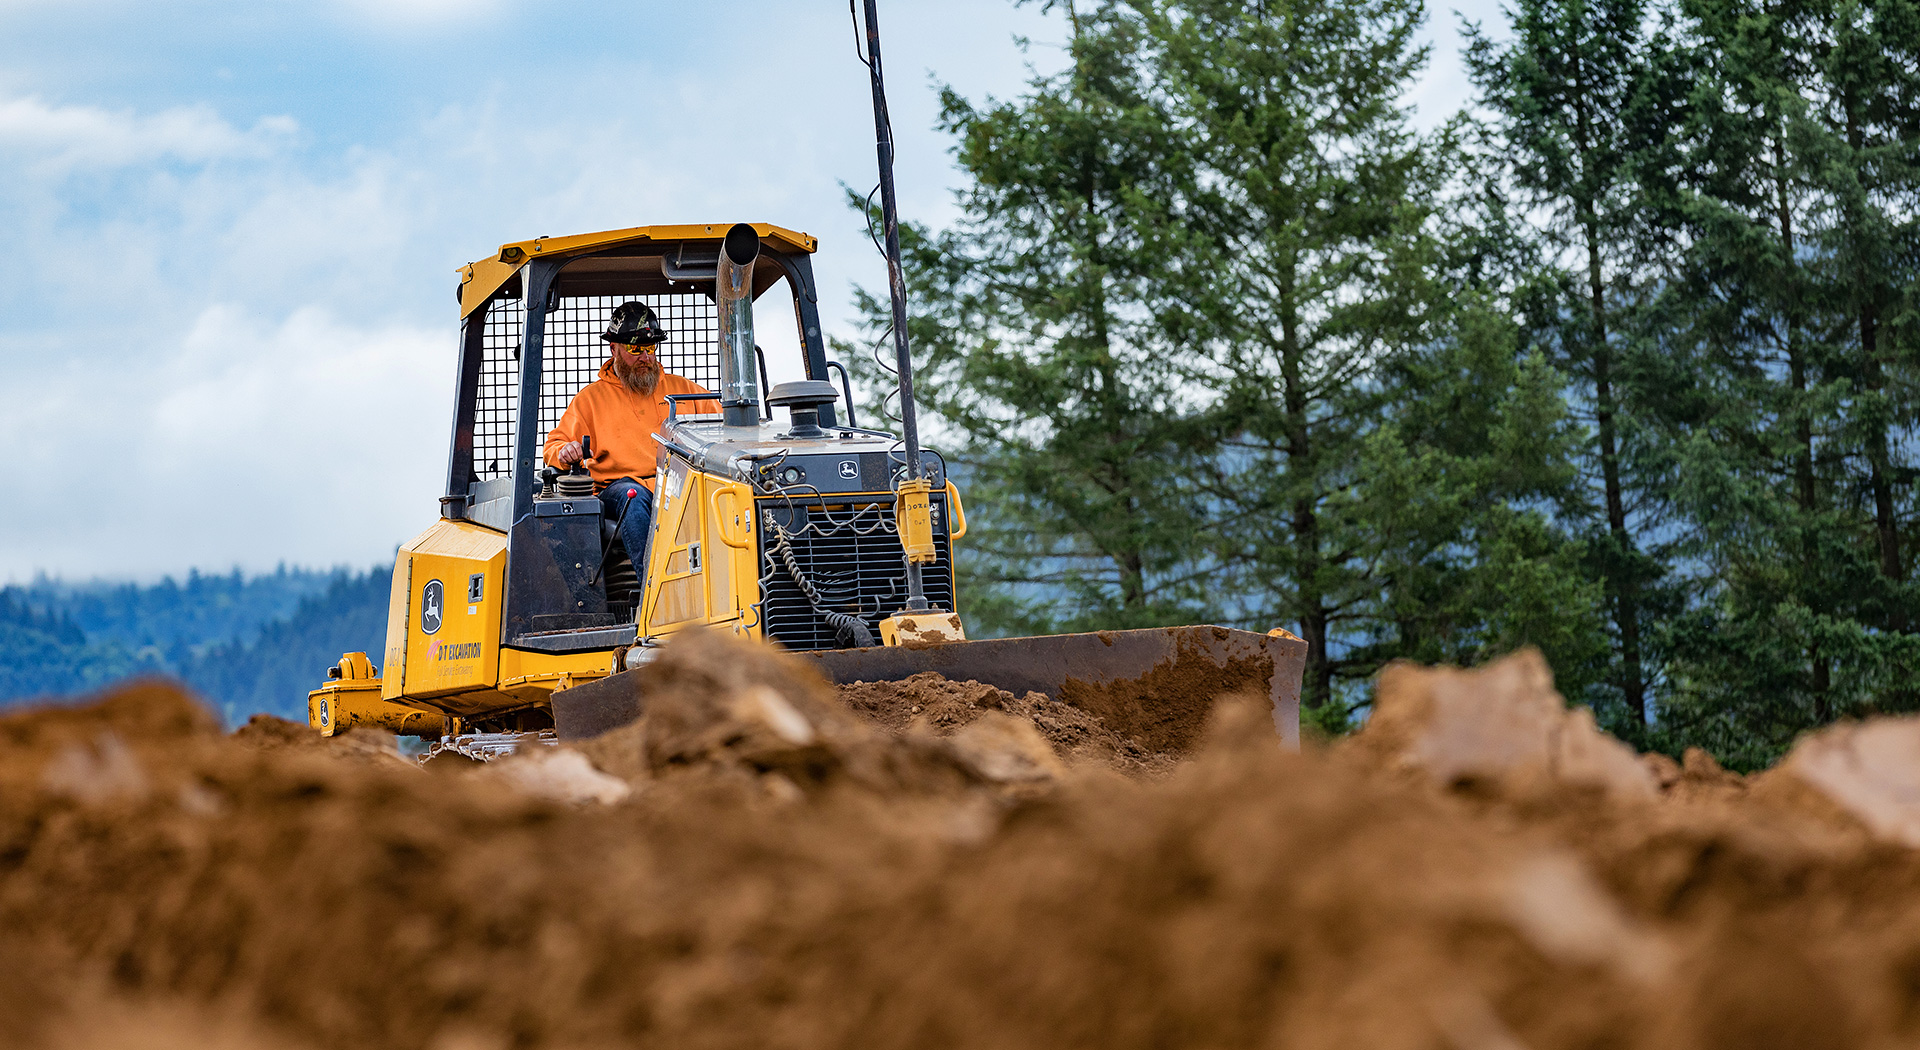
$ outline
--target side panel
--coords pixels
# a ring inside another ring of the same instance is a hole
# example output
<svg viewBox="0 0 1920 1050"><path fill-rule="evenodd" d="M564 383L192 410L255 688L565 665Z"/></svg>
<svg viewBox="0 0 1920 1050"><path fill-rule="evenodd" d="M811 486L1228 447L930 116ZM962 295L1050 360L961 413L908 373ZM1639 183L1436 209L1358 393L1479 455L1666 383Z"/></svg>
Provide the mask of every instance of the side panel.
<svg viewBox="0 0 1920 1050"><path fill-rule="evenodd" d="M412 553L404 546L397 555L391 582L381 697L386 700L397 700L404 692L411 587ZM414 543L425 537L415 538Z"/></svg>
<svg viewBox="0 0 1920 1050"><path fill-rule="evenodd" d="M743 488L691 468L685 461L672 457L661 474L642 616L643 634L663 634L688 623L738 623L756 598L755 546L749 517L752 513L751 496ZM727 544L727 536L746 543L744 550Z"/></svg>
<svg viewBox="0 0 1920 1050"><path fill-rule="evenodd" d="M752 522L754 510L752 492L745 486L700 474L706 492L701 506L709 511L703 518L706 524L707 541L705 545L708 579L709 623L738 623L752 619L751 606L757 599L753 568L756 563L757 549ZM726 541L729 536L745 545L738 548Z"/></svg>
<svg viewBox="0 0 1920 1050"><path fill-rule="evenodd" d="M526 633L615 625L616 620L608 614L604 584L598 580L602 551L600 505L596 497L570 502L541 500L534 513L514 524L507 538L512 553L508 588L504 641L509 644Z"/></svg>
<svg viewBox="0 0 1920 1050"><path fill-rule="evenodd" d="M491 688L496 684L506 549L505 536L468 522L443 520L402 551L410 560L405 609L404 696L424 698Z"/></svg>
<svg viewBox="0 0 1920 1050"><path fill-rule="evenodd" d="M706 585L709 553L706 549L702 476L681 460L671 457L658 482L653 540L650 546L643 621L647 626L645 633L654 633L693 621L705 621L710 606Z"/></svg>

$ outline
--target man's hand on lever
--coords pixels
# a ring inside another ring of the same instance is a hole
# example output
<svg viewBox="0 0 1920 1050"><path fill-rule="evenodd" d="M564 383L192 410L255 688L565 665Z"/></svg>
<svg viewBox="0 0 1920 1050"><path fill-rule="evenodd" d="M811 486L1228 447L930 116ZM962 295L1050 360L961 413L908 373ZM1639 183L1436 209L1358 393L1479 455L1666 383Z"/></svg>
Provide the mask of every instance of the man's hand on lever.
<svg viewBox="0 0 1920 1050"><path fill-rule="evenodd" d="M590 463L598 457L591 453L591 436L585 436L582 441L572 441L565 444L557 451L556 457L562 467L571 467L583 460Z"/></svg>

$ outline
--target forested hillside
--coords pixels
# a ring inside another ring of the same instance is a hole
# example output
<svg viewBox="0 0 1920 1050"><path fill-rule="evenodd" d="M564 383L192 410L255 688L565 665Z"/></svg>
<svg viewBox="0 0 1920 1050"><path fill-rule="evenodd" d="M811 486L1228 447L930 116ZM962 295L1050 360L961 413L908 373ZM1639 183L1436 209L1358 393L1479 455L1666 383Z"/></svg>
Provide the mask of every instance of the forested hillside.
<svg viewBox="0 0 1920 1050"><path fill-rule="evenodd" d="M190 574L183 584L169 577L154 585L37 581L29 586L0 588L0 704L43 696L84 693L131 674L163 674L183 680L213 702L231 722L261 711L304 720L305 695L344 650L380 651L390 571L380 568L361 574L283 568L260 576Z"/></svg>
<svg viewBox="0 0 1920 1050"><path fill-rule="evenodd" d="M236 569L225 575L189 571L183 582L169 576L152 585L100 582L69 583L45 579L9 591L25 605L67 617L93 642L115 641L129 649L175 664L191 657L196 649L224 640L250 640L265 623L289 615L302 598L323 593L340 573L292 569L282 565L273 573L247 577Z"/></svg>
<svg viewBox="0 0 1920 1050"><path fill-rule="evenodd" d="M1906 0L1514 0L1509 27L1468 27L1475 105L1431 134L1415 129L1406 98L1427 56L1418 0L1309 0L1285 5L1134 0L1070 5L1071 62L1010 100L944 95L944 119L964 181L960 221L944 229L903 228L920 391L931 426L972 472L975 527L962 564L979 628L1014 632L1209 621L1292 628L1308 640L1307 717L1337 731L1361 715L1365 682L1391 659L1472 662L1527 643L1545 649L1565 690L1628 740L1672 751L1695 743L1746 769L1771 761L1799 731L1852 715L1920 708L1914 484L1920 435L1920 10ZM875 337L888 330L883 301L862 297Z"/></svg>

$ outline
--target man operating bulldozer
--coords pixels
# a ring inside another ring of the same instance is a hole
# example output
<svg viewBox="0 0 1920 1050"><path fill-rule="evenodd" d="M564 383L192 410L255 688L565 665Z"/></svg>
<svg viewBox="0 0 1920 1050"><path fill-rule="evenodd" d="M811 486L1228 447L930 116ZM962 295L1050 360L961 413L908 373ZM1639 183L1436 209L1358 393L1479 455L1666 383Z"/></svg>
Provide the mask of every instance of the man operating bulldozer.
<svg viewBox="0 0 1920 1050"><path fill-rule="evenodd" d="M597 380L580 389L545 443L543 457L548 464L565 470L585 460L609 520L618 522L618 535L637 573L644 578L653 511L653 488L660 447L653 437L667 418L668 396L712 392L686 378L665 372L655 350L668 336L651 308L639 301L629 301L615 308L602 339L610 345L610 357L600 368ZM716 402L684 402L683 411L694 413L718 411Z"/></svg>

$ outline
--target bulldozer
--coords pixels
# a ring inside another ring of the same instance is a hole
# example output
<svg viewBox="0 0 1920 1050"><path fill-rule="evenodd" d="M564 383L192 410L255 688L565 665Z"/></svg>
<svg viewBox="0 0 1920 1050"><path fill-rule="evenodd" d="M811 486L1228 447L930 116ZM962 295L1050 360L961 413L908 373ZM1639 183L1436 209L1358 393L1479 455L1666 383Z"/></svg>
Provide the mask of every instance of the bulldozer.
<svg viewBox="0 0 1920 1050"><path fill-rule="evenodd" d="M847 368L827 358L811 261L819 242L809 234L766 223L646 226L515 242L459 269L460 332L447 481L436 521L396 553L383 659L348 652L309 696L309 724L326 736L363 726L431 740L427 758L450 751L484 761L533 743L591 736L638 717L645 705L647 664L681 630L725 630L805 655L832 682L900 680L923 671L1051 697L1150 726L1165 693L1254 691L1270 700L1277 734L1296 741L1305 643L1291 634L1199 626L967 641L954 589L953 553L967 531L966 507L942 454L919 445L875 0L865 0L867 63L873 92L898 391L898 429L859 427ZM574 396L597 376L608 351L598 331L618 304L645 303L669 336L655 348L660 364L708 393L671 395L654 450L623 450L657 457L648 564L632 566L586 470L546 466L541 448ZM771 385L766 354L755 338L757 313L792 318L798 380Z"/></svg>
<svg viewBox="0 0 1920 1050"><path fill-rule="evenodd" d="M1086 703L1090 691L1133 691L1158 669L1199 666L1218 688L1254 688L1272 697L1277 732L1294 738L1304 645L1292 637L1207 626L965 641L952 571L954 548L967 535L967 508L941 454L919 447L916 478L899 434L856 424L846 368L826 356L810 259L817 239L775 224L645 226L515 243L460 269L461 326L447 483L436 521L397 551L383 660L348 652L309 697L309 724L326 736L361 726L429 739L431 746L485 761L534 741L593 735L639 714L647 659L676 632L696 626L733 632L807 655L832 681L897 680L926 671ZM671 335L657 349L664 368L710 389L683 415L676 400L657 440L659 461L649 564L635 571L584 471L560 472L542 462L542 444L575 393L595 377L608 351L598 332L616 304L645 301ZM792 318L803 380L767 386L765 353L753 338L756 306ZM917 569L925 608L909 608L908 568Z"/></svg>

